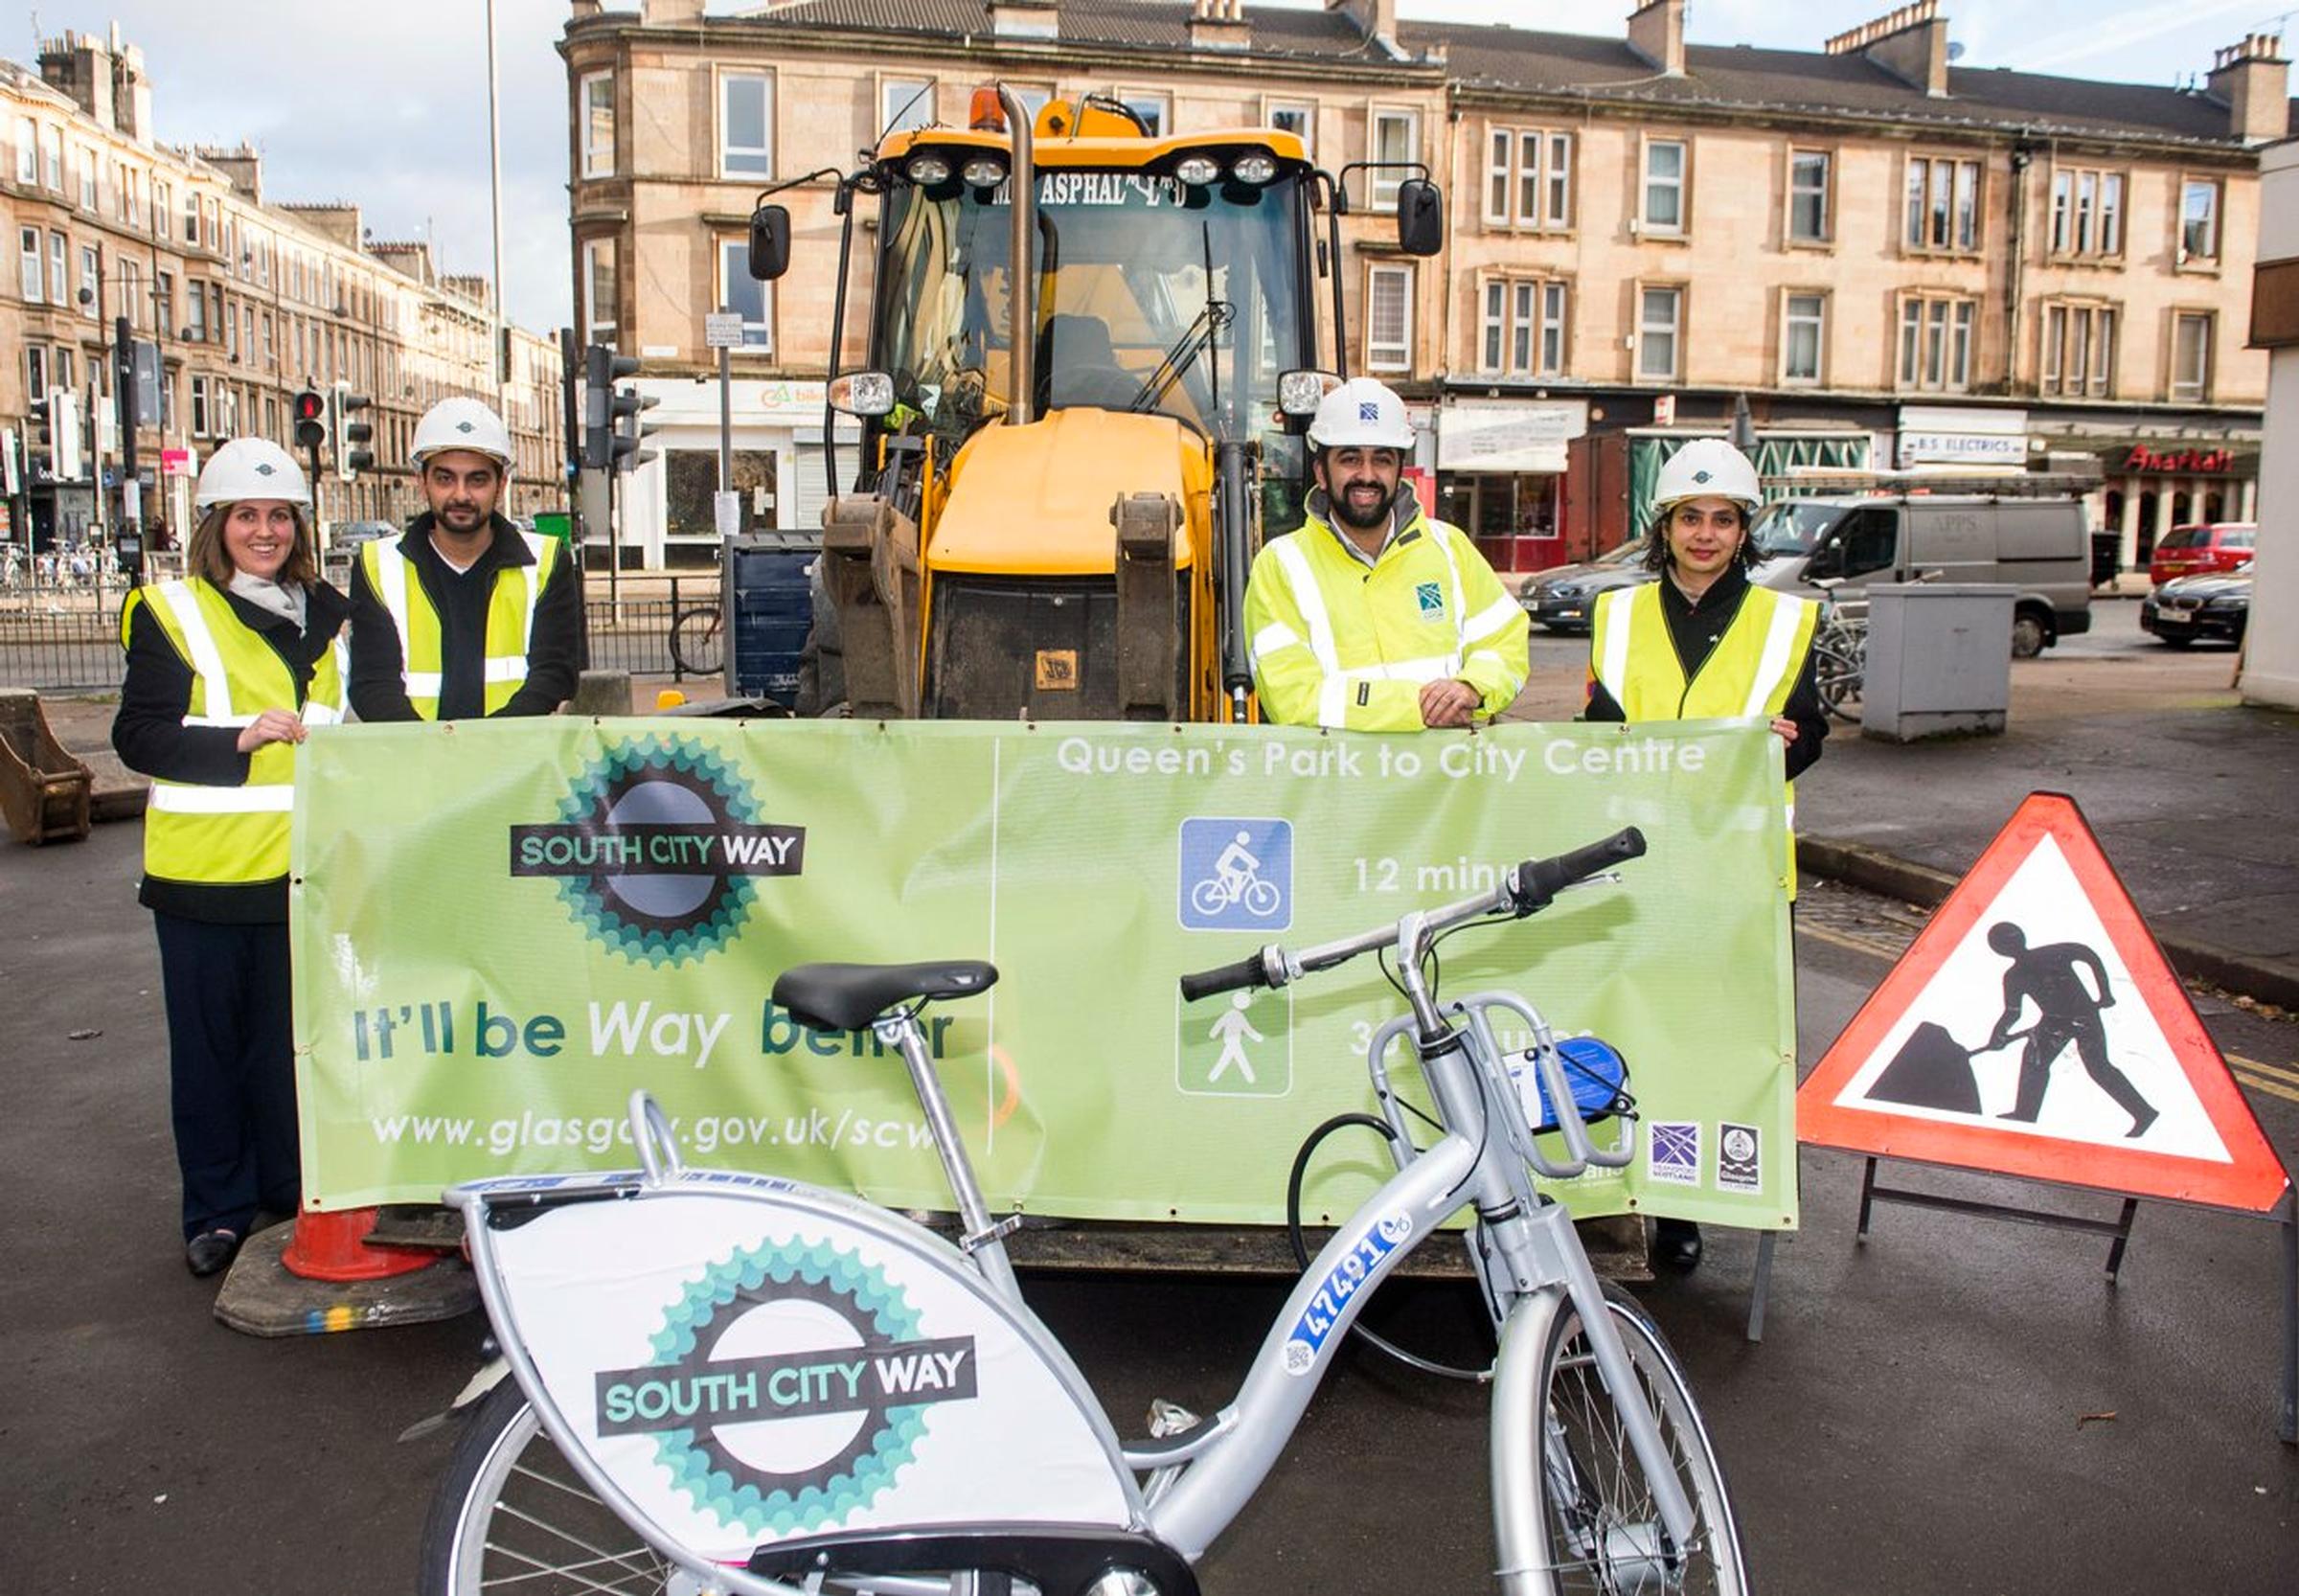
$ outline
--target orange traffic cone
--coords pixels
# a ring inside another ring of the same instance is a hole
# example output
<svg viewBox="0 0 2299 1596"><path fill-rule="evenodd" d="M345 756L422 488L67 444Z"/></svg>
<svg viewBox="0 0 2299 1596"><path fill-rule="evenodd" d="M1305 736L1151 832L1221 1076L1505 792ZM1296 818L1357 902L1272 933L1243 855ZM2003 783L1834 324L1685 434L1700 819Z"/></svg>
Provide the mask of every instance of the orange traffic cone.
<svg viewBox="0 0 2299 1596"><path fill-rule="evenodd" d="M294 1222L292 1237L280 1257L286 1271L306 1279L334 1282L377 1280L410 1273L430 1266L439 1255L423 1249L370 1246L366 1239L376 1226L379 1210L374 1207L335 1212L300 1211Z"/></svg>

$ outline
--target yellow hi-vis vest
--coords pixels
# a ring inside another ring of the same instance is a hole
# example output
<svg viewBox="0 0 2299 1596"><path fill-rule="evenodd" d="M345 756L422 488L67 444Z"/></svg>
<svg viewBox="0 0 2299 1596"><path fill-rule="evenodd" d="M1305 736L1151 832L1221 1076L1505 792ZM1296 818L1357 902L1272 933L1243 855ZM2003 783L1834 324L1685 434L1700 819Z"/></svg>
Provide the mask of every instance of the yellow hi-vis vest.
<svg viewBox="0 0 2299 1596"><path fill-rule="evenodd" d="M1751 584L1734 619L1691 681L1687 681L1664 614L1660 581L1602 594L1592 618L1591 671L1630 721L1781 716L1809 653L1820 611L1813 603ZM1793 785L1787 788L1787 892L1795 897Z"/></svg>
<svg viewBox="0 0 2299 1596"><path fill-rule="evenodd" d="M1390 542L1370 569L1341 544L1341 535L1313 515L1300 529L1266 542L1254 562L1246 594L1245 618L1262 714L1271 722L1375 731L1422 730L1420 692L1430 681L1460 678L1480 693L1479 713L1489 717L1507 707L1522 687L1528 667L1528 617L1462 532L1445 522L1419 515Z"/></svg>
<svg viewBox="0 0 2299 1596"><path fill-rule="evenodd" d="M405 691L419 718L436 719L444 680L441 628L438 614L396 539L377 538L363 545L360 555L370 586L392 618L399 642ZM527 679L529 648L537 600L555 568L562 548L558 539L519 532L533 559L532 564L497 568L487 614L483 659L484 713L491 715L508 703Z"/></svg>
<svg viewBox="0 0 2299 1596"><path fill-rule="evenodd" d="M144 832L147 876L163 880L219 885L255 883L278 878L288 873L294 744L269 741L252 753L245 784L228 787L153 780ZM191 578L133 590L123 607L122 637L125 641L137 605L143 604L192 669L193 678L183 725L242 729L266 709L297 710L297 686L292 671L264 639L237 617L224 594L203 579ZM343 644L339 638L318 658L301 717L309 727L337 723L345 713Z"/></svg>

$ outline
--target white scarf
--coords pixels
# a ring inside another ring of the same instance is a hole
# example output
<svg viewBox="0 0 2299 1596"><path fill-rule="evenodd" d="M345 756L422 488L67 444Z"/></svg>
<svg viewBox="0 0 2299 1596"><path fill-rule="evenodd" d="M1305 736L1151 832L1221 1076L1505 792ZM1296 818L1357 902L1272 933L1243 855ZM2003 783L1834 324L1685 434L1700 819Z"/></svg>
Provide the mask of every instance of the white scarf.
<svg viewBox="0 0 2299 1596"><path fill-rule="evenodd" d="M266 611L292 621L300 633L307 627L307 593L303 583L285 585L235 569L229 590Z"/></svg>

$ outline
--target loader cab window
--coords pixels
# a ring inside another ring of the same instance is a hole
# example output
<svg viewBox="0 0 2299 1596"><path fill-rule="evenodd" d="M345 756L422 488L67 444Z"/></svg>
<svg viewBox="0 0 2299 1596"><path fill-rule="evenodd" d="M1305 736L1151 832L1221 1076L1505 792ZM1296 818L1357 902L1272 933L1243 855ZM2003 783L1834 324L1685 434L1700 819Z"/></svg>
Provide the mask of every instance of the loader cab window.
<svg viewBox="0 0 2299 1596"><path fill-rule="evenodd" d="M1040 169L1036 403L1043 410L1089 407L1167 414L1210 438L1241 441L1273 437L1278 372L1313 362L1303 301L1304 256L1299 178L1287 173L1260 188L1233 182L1194 187L1147 171ZM1009 373L1010 194L954 183L930 190L897 181L886 195L876 289L880 343L872 364L895 376L899 423L957 440L1003 412Z"/></svg>

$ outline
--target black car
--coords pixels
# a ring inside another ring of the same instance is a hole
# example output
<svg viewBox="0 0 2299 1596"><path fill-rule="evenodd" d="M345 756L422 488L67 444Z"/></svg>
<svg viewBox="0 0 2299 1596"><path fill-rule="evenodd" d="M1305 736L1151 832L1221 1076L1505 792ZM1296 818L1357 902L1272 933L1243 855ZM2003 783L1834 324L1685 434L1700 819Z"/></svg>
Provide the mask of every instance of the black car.
<svg viewBox="0 0 2299 1596"><path fill-rule="evenodd" d="M1520 589L1520 598L1531 618L1551 632L1584 634L1590 630L1596 598L1605 591L1650 581L1656 575L1644 565L1645 540L1636 538L1587 562L1565 566L1529 576Z"/></svg>
<svg viewBox="0 0 2299 1596"><path fill-rule="evenodd" d="M2212 638L2240 643L2246 625L2252 587L2252 565L2248 560L2231 572L2203 573L2169 581L2158 587L2143 601L2139 626L2174 648L2184 648L2199 638Z"/></svg>

